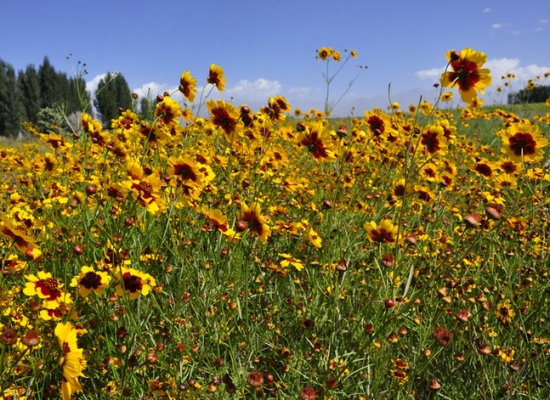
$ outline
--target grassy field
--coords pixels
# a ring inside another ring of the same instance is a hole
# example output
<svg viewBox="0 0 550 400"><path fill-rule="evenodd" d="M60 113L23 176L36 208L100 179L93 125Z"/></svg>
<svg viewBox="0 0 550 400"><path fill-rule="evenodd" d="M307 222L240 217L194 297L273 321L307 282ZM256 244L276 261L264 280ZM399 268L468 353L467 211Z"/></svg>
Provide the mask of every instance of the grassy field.
<svg viewBox="0 0 550 400"><path fill-rule="evenodd" d="M34 132L36 139L22 144L0 141L1 179L0 274L0 398L9 399L81 398L190 399L260 398L317 399L550 399L550 281L548 277L550 173L547 152L550 116L548 105L508 106L439 110L427 102L413 109L369 110L361 117L338 120L327 118L320 112L290 118L290 106L283 97L272 98L257 112L220 101L208 100L209 119L196 118L167 96L157 102L154 115L143 121L129 109L107 130L84 113L79 132Z"/></svg>

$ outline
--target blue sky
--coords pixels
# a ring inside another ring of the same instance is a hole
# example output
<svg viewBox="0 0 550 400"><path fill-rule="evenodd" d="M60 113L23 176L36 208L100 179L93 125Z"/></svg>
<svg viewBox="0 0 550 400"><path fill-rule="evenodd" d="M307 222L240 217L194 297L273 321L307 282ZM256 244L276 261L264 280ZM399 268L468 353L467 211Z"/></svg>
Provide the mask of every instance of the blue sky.
<svg viewBox="0 0 550 400"><path fill-rule="evenodd" d="M364 109L387 106L389 83L393 100L404 104L417 103L420 95L431 102L436 95L433 87L446 64L445 51L470 47L488 54L487 65L492 71L494 85L486 91L485 103L498 100L495 90L503 73L512 72L518 77L511 89L519 91L527 80L550 70L550 2L546 0L464 0L460 1L350 0L329 1L281 0L277 2L258 0L240 1L177 0L135 1L120 0L70 1L17 0L2 2L1 9L3 16L0 26L0 57L19 71L31 63L38 67L46 55L57 70L72 74L71 65L76 67L78 59L86 63L88 73L85 78L91 89L107 71L120 71L133 90L141 94L150 89L153 95L176 89L182 71L189 70L202 86L211 63L223 66L227 79L227 91L223 93L212 92L211 98L224 98L238 104L248 103L254 110L274 95L284 95L294 107L323 109L326 88L314 51L326 45L340 51L356 49L359 58L349 61L331 85L331 99L338 99L355 75L357 65L368 65L336 109L334 114L349 114L354 106L356 115L362 115ZM71 64L66 59L72 53ZM331 72L340 65L333 64Z"/></svg>

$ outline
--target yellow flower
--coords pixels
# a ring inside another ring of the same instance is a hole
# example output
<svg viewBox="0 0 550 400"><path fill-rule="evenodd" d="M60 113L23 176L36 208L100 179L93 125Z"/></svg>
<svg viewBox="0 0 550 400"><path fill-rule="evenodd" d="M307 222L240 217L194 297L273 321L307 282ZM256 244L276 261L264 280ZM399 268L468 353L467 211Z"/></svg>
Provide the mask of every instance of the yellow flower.
<svg viewBox="0 0 550 400"><path fill-rule="evenodd" d="M267 225L266 220L261 214L260 204L256 203L252 203L249 208L243 201L241 204L241 211L237 215L238 226L241 226L241 228L248 229L249 234L252 233L256 234L264 245L266 243L268 238L271 234L271 228Z"/></svg>
<svg viewBox="0 0 550 400"><path fill-rule="evenodd" d="M322 47L321 49L317 50L318 56L321 60L328 60L332 54L332 48Z"/></svg>
<svg viewBox="0 0 550 400"><path fill-rule="evenodd" d="M58 279L53 277L51 273L42 271L37 272L38 276L32 275L25 275L25 279L28 281L24 290L23 291L26 296L37 296L42 299L53 301L61 297L63 292L60 290L63 286Z"/></svg>
<svg viewBox="0 0 550 400"><path fill-rule="evenodd" d="M111 280L111 278L106 272L100 271L95 271L93 267L86 266L82 266L80 274L72 279L70 286L73 287L79 287L79 295L86 298L92 291L99 296L103 295L104 289L108 287Z"/></svg>
<svg viewBox="0 0 550 400"><path fill-rule="evenodd" d="M25 253L29 250L34 249L38 247L34 242L34 240L23 231L6 219L2 218L0 225L0 233L8 237L18 249L20 252Z"/></svg>
<svg viewBox="0 0 550 400"><path fill-rule="evenodd" d="M191 76L189 71L185 71L180 77L180 81L179 90L189 102L194 102L195 96L197 92L196 85L196 79Z"/></svg>
<svg viewBox="0 0 550 400"><path fill-rule="evenodd" d="M537 125L532 125L524 123L517 123L511 125L502 133L502 137L504 144L501 151L509 156L512 161L520 163L521 162L538 161L543 159L544 154L542 148L548 146L548 140L542 136Z"/></svg>
<svg viewBox="0 0 550 400"><path fill-rule="evenodd" d="M116 288L116 295L120 297L124 296L124 293L127 292L130 299L131 300L137 299L141 294L146 295L156 286L156 280L149 274L128 267L122 266L116 270L115 276L121 283Z"/></svg>
<svg viewBox="0 0 550 400"><path fill-rule="evenodd" d="M280 265L284 268L288 267L290 265L294 266L298 271L301 271L304 267L304 265L302 261L293 257L292 255L284 253L279 253L278 255L284 259L280 262Z"/></svg>
<svg viewBox="0 0 550 400"><path fill-rule="evenodd" d="M60 363L63 368L62 389L62 400L70 400L73 393L82 392L82 387L78 380L79 377L85 377L83 371L86 365L83 355L83 349L79 349L77 345L77 332L70 322L63 323L58 323L55 329L55 334L58 340L62 353Z"/></svg>
<svg viewBox="0 0 550 400"><path fill-rule="evenodd" d="M322 239L316 231L312 229L310 229L308 233L308 239L313 246L317 248L321 248L322 246Z"/></svg>
<svg viewBox="0 0 550 400"><path fill-rule="evenodd" d="M151 214L155 215L165 210L165 204L162 195L161 187L162 185L160 178L157 173L152 173L149 175L145 175L143 168L138 164L134 162L130 162L127 166L127 173L131 179L127 181L123 182L124 187L130 189L134 198L140 206L146 208Z"/></svg>
<svg viewBox="0 0 550 400"><path fill-rule="evenodd" d="M511 304L510 300L506 300L502 303L499 303L496 308L495 313L495 314L500 321L504 324L509 324L512 320L512 319L515 315L515 311L511 308Z"/></svg>
<svg viewBox="0 0 550 400"><path fill-rule="evenodd" d="M487 57L484 53L475 51L470 48L465 48L460 53L456 51L448 51L446 56L452 71L445 71L441 76L441 84L445 87L452 87L456 85L461 96L462 101L469 104L473 99L477 97L477 92L483 93L483 89L491 85L492 78L489 74L490 70L486 68L480 68L486 61Z"/></svg>
<svg viewBox="0 0 550 400"><path fill-rule="evenodd" d="M156 104L154 114L157 119L156 120L157 125L163 126L169 130L178 124L178 118L182 116L182 111L177 101L166 95L161 103Z"/></svg>
<svg viewBox="0 0 550 400"><path fill-rule="evenodd" d="M209 70L209 74L207 78L207 83L215 85L219 92L223 92L226 88L225 83L228 79L224 77L224 72L221 66L218 66L212 63Z"/></svg>
<svg viewBox="0 0 550 400"><path fill-rule="evenodd" d="M364 227L367 231L368 235L368 239L372 242L381 244L386 243L395 243L397 239L398 226L394 226L391 220L385 219L381 221L379 227L375 221L367 222L364 225Z"/></svg>

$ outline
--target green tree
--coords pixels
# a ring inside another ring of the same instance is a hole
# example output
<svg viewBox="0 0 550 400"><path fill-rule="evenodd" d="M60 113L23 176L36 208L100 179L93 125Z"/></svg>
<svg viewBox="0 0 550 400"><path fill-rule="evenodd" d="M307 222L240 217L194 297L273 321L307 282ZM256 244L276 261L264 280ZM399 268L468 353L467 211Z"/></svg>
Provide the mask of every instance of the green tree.
<svg viewBox="0 0 550 400"><path fill-rule="evenodd" d="M550 96L550 86L544 85L536 86L531 89L523 89L518 92L514 93L510 93L508 96L508 104L514 104L537 103L542 103L546 101Z"/></svg>
<svg viewBox="0 0 550 400"><path fill-rule="evenodd" d="M128 109L132 107L132 103L131 92L125 79L120 73L114 74L108 73L99 83L95 94L94 105L99 113L101 121L105 127L109 127L112 119L116 119L119 115L119 108Z"/></svg>
<svg viewBox="0 0 550 400"><path fill-rule="evenodd" d="M15 71L12 65L0 60L0 136L12 137L16 137L20 131L20 123L24 113L24 109L22 105L20 93L18 89L17 78Z"/></svg>
<svg viewBox="0 0 550 400"><path fill-rule="evenodd" d="M62 99L59 94L59 87L58 83L59 79L59 75L49 61L48 57L45 57L43 63L39 68L38 73L39 77L40 95L41 102L40 104L40 108L50 108L60 103Z"/></svg>
<svg viewBox="0 0 550 400"><path fill-rule="evenodd" d="M24 114L23 119L31 122L35 124L37 123L37 115L40 109L40 88L39 79L37 71L33 65L28 65L25 71L19 71L17 79L18 81L18 88L21 94L21 100L24 110Z"/></svg>

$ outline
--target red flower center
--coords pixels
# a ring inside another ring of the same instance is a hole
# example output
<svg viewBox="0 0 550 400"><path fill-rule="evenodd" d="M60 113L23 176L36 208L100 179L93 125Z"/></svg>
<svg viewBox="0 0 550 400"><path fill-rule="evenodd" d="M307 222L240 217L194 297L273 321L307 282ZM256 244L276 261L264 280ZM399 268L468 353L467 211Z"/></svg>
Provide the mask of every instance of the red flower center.
<svg viewBox="0 0 550 400"><path fill-rule="evenodd" d="M124 289L132 293L138 292L142 290L143 284L142 285L142 280L140 277L133 275L129 272L126 272L123 276Z"/></svg>
<svg viewBox="0 0 550 400"><path fill-rule="evenodd" d="M87 289L96 289L101 286L101 276L91 271L86 273L84 277L79 281L79 284L83 286Z"/></svg>
<svg viewBox="0 0 550 400"><path fill-rule="evenodd" d="M528 155L535 154L536 150L537 143L536 142L530 133L525 133L519 132L509 138L509 144L510 148L516 156L521 156L521 154Z"/></svg>

